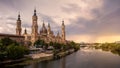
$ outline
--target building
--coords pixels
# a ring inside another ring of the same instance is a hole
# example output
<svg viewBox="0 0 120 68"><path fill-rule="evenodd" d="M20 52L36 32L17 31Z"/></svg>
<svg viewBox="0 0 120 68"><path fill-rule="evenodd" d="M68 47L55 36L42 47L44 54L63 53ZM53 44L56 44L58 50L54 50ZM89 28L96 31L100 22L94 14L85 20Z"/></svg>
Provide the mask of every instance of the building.
<svg viewBox="0 0 120 68"><path fill-rule="evenodd" d="M9 38L21 44L22 45L24 45L25 40L24 42L25 38L25 36L21 35L21 29L22 31L21 26L21 24L20 15L18 15L17 26L16 30L16 34L4 34L0 33L0 39L7 38Z"/></svg>
<svg viewBox="0 0 120 68"><path fill-rule="evenodd" d="M21 36L13 34L0 34L0 39L7 38L9 38L16 41L17 42L23 45L24 43L24 41L25 37L23 36Z"/></svg>
<svg viewBox="0 0 120 68"><path fill-rule="evenodd" d="M21 34L22 29L21 24L20 13L18 16L16 28L16 35L23 36L25 37L25 41L24 39L25 43L30 42L32 42L32 44L39 39L42 40L43 40L47 43L52 42L64 43L65 45L66 41L66 37L65 28L64 21L62 21L61 32L60 34L58 31L57 35L55 35L51 28L50 24L48 22L47 29L45 24L43 21L42 26L42 27L39 31L38 26L38 17L36 13L36 9L34 9L34 13L32 17L32 21L31 34L29 34L27 33L27 29L24 30L24 34Z"/></svg>

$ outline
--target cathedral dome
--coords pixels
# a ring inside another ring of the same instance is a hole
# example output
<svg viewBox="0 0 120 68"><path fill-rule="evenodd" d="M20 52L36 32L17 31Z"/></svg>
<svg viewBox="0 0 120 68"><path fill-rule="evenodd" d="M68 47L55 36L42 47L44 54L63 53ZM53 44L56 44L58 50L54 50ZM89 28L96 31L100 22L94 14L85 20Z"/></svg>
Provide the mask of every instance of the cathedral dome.
<svg viewBox="0 0 120 68"><path fill-rule="evenodd" d="M40 31L40 33L47 33L47 30L44 23L43 24L43 25Z"/></svg>
<svg viewBox="0 0 120 68"><path fill-rule="evenodd" d="M40 31L40 33L47 33L47 29L46 28L42 28Z"/></svg>

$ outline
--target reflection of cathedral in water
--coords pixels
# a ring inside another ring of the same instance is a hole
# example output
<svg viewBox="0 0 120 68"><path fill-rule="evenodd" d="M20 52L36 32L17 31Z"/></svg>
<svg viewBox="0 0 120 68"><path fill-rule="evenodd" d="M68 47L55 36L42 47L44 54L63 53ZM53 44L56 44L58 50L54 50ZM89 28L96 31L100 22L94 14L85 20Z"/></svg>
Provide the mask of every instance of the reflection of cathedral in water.
<svg viewBox="0 0 120 68"><path fill-rule="evenodd" d="M61 68L66 68L66 58L64 57L62 58L61 59Z"/></svg>
<svg viewBox="0 0 120 68"><path fill-rule="evenodd" d="M66 68L66 58L64 56L63 58L56 60L47 61L37 62L30 65L28 65L30 66L25 68Z"/></svg>

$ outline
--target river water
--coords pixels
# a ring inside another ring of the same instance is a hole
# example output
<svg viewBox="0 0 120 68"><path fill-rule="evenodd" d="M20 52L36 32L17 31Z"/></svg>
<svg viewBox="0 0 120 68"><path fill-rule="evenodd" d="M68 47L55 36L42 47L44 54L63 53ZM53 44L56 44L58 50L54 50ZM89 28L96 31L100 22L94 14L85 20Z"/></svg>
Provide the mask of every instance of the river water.
<svg viewBox="0 0 120 68"><path fill-rule="evenodd" d="M60 59L59 60L47 61L42 62L34 63L30 65L25 66L22 68L120 68L120 56L110 53L112 52L107 52L100 50L86 49L82 49L70 55Z"/></svg>

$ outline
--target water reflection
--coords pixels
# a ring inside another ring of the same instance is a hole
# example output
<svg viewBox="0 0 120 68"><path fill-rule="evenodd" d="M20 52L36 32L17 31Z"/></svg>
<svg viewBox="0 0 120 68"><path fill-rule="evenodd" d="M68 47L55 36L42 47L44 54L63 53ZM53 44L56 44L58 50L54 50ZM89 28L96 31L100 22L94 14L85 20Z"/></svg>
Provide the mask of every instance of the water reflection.
<svg viewBox="0 0 120 68"><path fill-rule="evenodd" d="M66 60L64 56L61 60L61 68L66 68Z"/></svg>
<svg viewBox="0 0 120 68"><path fill-rule="evenodd" d="M59 59L60 60L47 61L35 63L27 66L24 66L24 68L120 68L120 56L113 54L110 52L105 52L100 50L86 49L81 49L81 50L66 57Z"/></svg>
<svg viewBox="0 0 120 68"><path fill-rule="evenodd" d="M60 68L66 68L66 58L64 57L58 60L48 61L46 61L41 62L30 64L32 65L25 66L25 68L57 68L55 67Z"/></svg>
<svg viewBox="0 0 120 68"><path fill-rule="evenodd" d="M24 67L26 68L52 68L50 67L49 66L49 62L48 61L45 61L41 62L37 62L27 66Z"/></svg>

